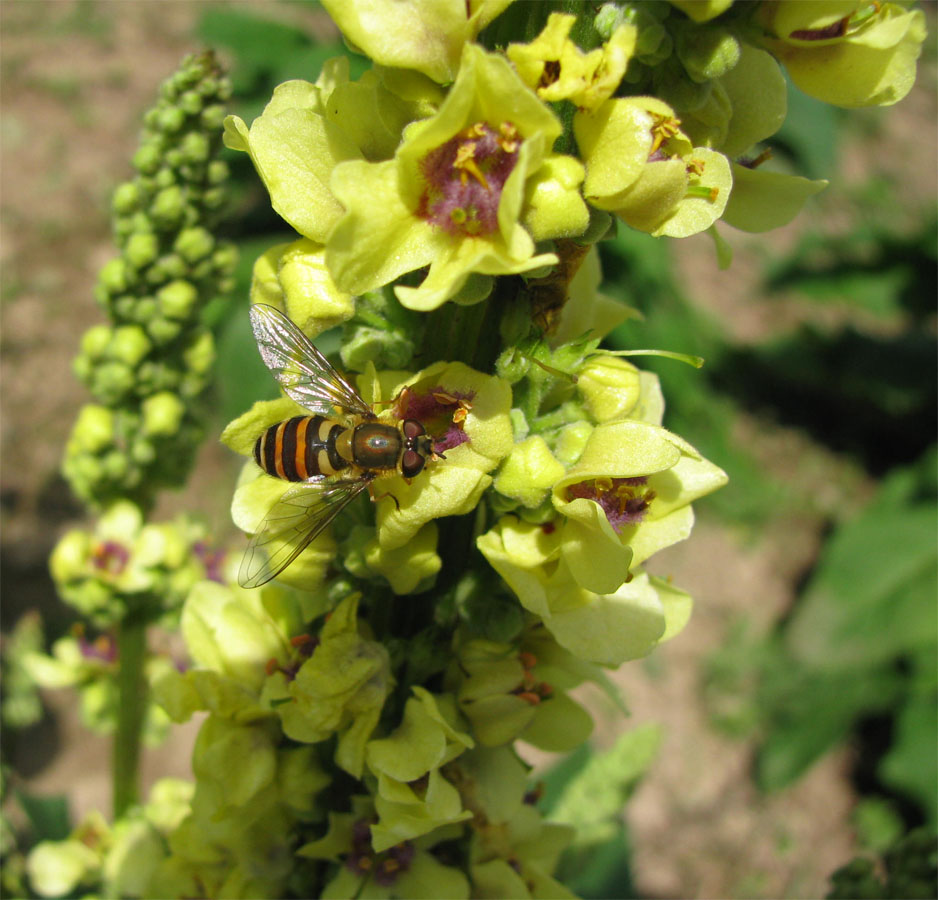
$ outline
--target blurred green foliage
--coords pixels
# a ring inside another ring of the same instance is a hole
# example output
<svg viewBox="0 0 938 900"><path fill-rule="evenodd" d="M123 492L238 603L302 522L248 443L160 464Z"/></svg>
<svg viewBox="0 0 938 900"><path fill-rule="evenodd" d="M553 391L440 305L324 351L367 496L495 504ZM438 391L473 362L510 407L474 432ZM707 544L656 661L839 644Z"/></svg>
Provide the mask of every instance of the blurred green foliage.
<svg viewBox="0 0 938 900"><path fill-rule="evenodd" d="M654 763L662 737L661 727L650 724L627 731L605 752L593 752L587 743L565 758L547 774L541 785L543 793L539 804L551 821L570 824L576 827L576 837L561 859L556 877L579 897L624 900L638 896L635 891L628 863L629 840L622 810L647 769Z"/></svg>

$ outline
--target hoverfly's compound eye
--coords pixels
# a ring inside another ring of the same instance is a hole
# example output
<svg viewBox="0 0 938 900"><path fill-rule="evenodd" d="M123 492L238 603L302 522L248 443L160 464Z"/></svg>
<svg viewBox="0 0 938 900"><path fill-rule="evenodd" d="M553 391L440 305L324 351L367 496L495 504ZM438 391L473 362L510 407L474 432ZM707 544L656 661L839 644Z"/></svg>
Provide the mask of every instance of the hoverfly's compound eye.
<svg viewBox="0 0 938 900"><path fill-rule="evenodd" d="M402 429L405 438L412 440L415 438L426 434L426 431L423 425L418 420L412 419L408 419L403 422Z"/></svg>
<svg viewBox="0 0 938 900"><path fill-rule="evenodd" d="M419 474L425 466L426 460L421 454L414 450L409 449L404 452L401 461L401 473L406 478L412 478Z"/></svg>

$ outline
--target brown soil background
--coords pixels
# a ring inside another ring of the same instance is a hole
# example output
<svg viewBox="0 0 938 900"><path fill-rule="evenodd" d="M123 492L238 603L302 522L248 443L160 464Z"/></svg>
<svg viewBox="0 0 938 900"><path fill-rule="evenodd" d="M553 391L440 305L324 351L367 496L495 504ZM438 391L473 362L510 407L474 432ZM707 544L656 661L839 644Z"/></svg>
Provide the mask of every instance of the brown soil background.
<svg viewBox="0 0 938 900"><path fill-rule="evenodd" d="M81 332L102 318L91 293L98 268L112 255L107 201L116 183L128 176L142 112L152 101L157 85L197 43L192 37L194 23L207 4L150 0L88 3L47 0L1 0L0 7L0 98L2 117L0 188L2 287L0 350L3 624L6 631L28 607L55 608L45 561L60 534L83 519L57 472L62 448L84 394L70 370ZM768 798L755 791L749 776L753 745L720 737L709 727L701 699L701 665L725 640L730 623L740 611L766 629L791 607L798 580L814 560L820 541L820 517L780 518L759 534L735 532L708 519L704 502L693 540L656 556L654 568L693 594L697 608L687 630L646 662L628 665L617 675L632 711L631 723L660 722L666 734L660 757L625 810L634 843L634 874L640 895L651 897L820 897L827 891L827 876L856 851L850 816L856 799L849 780L850 748L824 758L794 788ZM753 341L802 317L837 314L793 302L765 304L752 294L760 258L793 242L798 225L764 236L728 235L738 255L730 272L717 271L707 238L685 241L676 248L697 302L718 313L738 340ZM73 699L65 692L45 695L50 713L13 760L32 792L67 792L74 815L109 806L108 741L87 733L76 718ZM935 194L934 71L929 67L912 96L883 117L888 129L876 151L853 147L843 165L859 173L874 165L899 166L916 176L907 180L909 203ZM810 478L823 510L856 501L871 489L860 473L845 469L797 432L742 420L738 433L778 477ZM211 442L204 450L184 503L171 497L162 512L185 505L221 523L235 472L235 462ZM144 780L189 773L188 759L196 726L189 724L160 749L145 751ZM595 741L605 746L627 725L603 712ZM273 15L301 19L309 11L286 4L258 3Z"/></svg>

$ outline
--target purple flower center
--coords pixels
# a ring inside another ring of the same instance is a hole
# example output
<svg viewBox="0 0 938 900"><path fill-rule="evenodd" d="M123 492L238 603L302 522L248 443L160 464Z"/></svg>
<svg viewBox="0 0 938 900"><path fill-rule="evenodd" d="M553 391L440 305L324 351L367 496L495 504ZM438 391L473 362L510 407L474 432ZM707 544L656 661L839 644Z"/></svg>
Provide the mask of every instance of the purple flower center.
<svg viewBox="0 0 938 900"><path fill-rule="evenodd" d="M352 826L352 846L345 860L345 867L357 875L371 874L376 884L383 887L391 886L398 877L409 869L415 854L415 847L408 840L398 844L381 854L375 854L371 842L371 821L359 818Z"/></svg>
<svg viewBox="0 0 938 900"><path fill-rule="evenodd" d="M848 16L836 21L825 27L816 29L801 29L795 30L790 33L789 38L799 40L809 41L816 40L826 40L843 37L847 32L851 16Z"/></svg>
<svg viewBox="0 0 938 900"><path fill-rule="evenodd" d="M567 487L567 501L583 498L593 500L600 505L613 529L619 534L625 527L640 523L655 496L655 492L647 488L647 476L628 478L598 478L576 483Z"/></svg>
<svg viewBox="0 0 938 900"><path fill-rule="evenodd" d="M122 545L114 541L107 540L98 543L94 548L92 554L92 562L95 568L110 575L120 575L126 566L130 555L128 550Z"/></svg>
<svg viewBox="0 0 938 900"><path fill-rule="evenodd" d="M408 389L403 392L395 404L394 413L400 419L415 419L421 422L433 439L432 448L435 453L440 454L470 440L462 427L474 396L474 392L451 391L441 385L432 387L421 393L417 393Z"/></svg>
<svg viewBox="0 0 938 900"><path fill-rule="evenodd" d="M422 161L421 170L426 186L417 211L418 215L454 236L483 236L498 231L498 209L503 188L517 161L520 137L512 122L502 122L497 131L485 122L477 122L427 154Z"/></svg>
<svg viewBox="0 0 938 900"><path fill-rule="evenodd" d="M77 632L77 641L82 657L89 660L94 660L109 664L116 662L118 658L116 639L112 634L102 634L90 642L85 636L83 630Z"/></svg>
<svg viewBox="0 0 938 900"><path fill-rule="evenodd" d="M225 559L225 551L213 548L208 542L199 540L193 546L194 555L202 562L207 579L220 583L224 583L222 567Z"/></svg>

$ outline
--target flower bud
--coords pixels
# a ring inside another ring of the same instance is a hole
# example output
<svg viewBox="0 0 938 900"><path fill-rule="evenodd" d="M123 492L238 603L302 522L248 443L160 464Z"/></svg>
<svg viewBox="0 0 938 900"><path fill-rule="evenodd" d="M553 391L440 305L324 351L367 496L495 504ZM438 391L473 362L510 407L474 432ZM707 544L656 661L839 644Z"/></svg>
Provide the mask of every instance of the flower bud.
<svg viewBox="0 0 938 900"><path fill-rule="evenodd" d="M112 334L111 329L106 325L100 324L91 327L86 331L82 337L80 346L82 354L88 357L92 360L98 360L103 356L111 340Z"/></svg>
<svg viewBox="0 0 938 900"><path fill-rule="evenodd" d="M107 362L96 367L93 373L94 382L92 386L93 393L99 398L108 402L115 402L131 391L134 386L134 378L133 371L125 364L118 362Z"/></svg>
<svg viewBox="0 0 938 900"><path fill-rule="evenodd" d="M156 119L156 128L167 133L175 133L182 129L185 123L185 113L180 109L176 107L166 107L158 111Z"/></svg>
<svg viewBox="0 0 938 900"><path fill-rule="evenodd" d="M155 234L138 232L131 235L124 249L124 257L135 269L140 270L152 263L158 257L159 247L158 239Z"/></svg>
<svg viewBox="0 0 938 900"><path fill-rule="evenodd" d="M212 265L216 272L221 273L228 273L232 271L237 264L239 256L238 249L236 245L230 242L225 242L218 245L212 255Z"/></svg>
<svg viewBox="0 0 938 900"><path fill-rule="evenodd" d="M352 328L350 334L344 337L340 351L342 362L346 369L354 371L364 371L369 362L383 369L401 370L407 367L412 360L415 349L413 341L404 334L361 325Z"/></svg>
<svg viewBox="0 0 938 900"><path fill-rule="evenodd" d="M212 333L207 330L203 330L193 335L183 355L186 366L192 373L205 374L211 367L215 360L214 339Z"/></svg>
<svg viewBox="0 0 938 900"><path fill-rule="evenodd" d="M182 324L174 320L160 317L157 317L150 320L147 324L147 330L153 339L159 344L165 344L170 342L178 336L183 328Z"/></svg>
<svg viewBox="0 0 938 900"><path fill-rule="evenodd" d="M134 213L140 206L142 199L140 190L134 182L126 182L118 186L113 195L111 203L112 211L117 215L128 215Z"/></svg>
<svg viewBox="0 0 938 900"><path fill-rule="evenodd" d="M103 265L98 276L99 282L110 294L118 294L126 290L128 285L128 273L123 259L118 256Z"/></svg>
<svg viewBox="0 0 938 900"><path fill-rule="evenodd" d="M593 426L587 422L583 421L565 426L553 441L553 454L565 466L569 466L575 463L580 457L593 430Z"/></svg>
<svg viewBox="0 0 938 900"><path fill-rule="evenodd" d="M676 52L689 76L696 82L701 83L721 77L736 65L740 57L740 45L737 39L723 28L709 27L689 27L677 31Z"/></svg>
<svg viewBox="0 0 938 900"><path fill-rule="evenodd" d="M122 450L114 449L106 454L102 460L102 463L106 476L113 481L119 481L125 476L129 467L129 462Z"/></svg>
<svg viewBox="0 0 938 900"><path fill-rule="evenodd" d="M174 249L186 260L191 263L197 262L212 252L214 240L211 234L205 229L201 227L192 227L181 231L174 244Z"/></svg>
<svg viewBox="0 0 938 900"><path fill-rule="evenodd" d="M389 550L382 548L376 537L372 536L363 548L364 563L369 570L385 577L396 594L409 594L425 587L429 580L438 573L443 563L437 552L438 529L435 522L431 522L426 525L404 546Z"/></svg>
<svg viewBox="0 0 938 900"><path fill-rule="evenodd" d="M169 188L177 183L177 176L173 169L165 164L156 174L153 180L155 188L160 189Z"/></svg>
<svg viewBox="0 0 938 900"><path fill-rule="evenodd" d="M49 561L50 571L55 582L61 585L85 576L87 563L89 557L92 539L88 533L78 530L73 530L66 533L55 546Z"/></svg>
<svg viewBox="0 0 938 900"><path fill-rule="evenodd" d="M179 97L178 102L179 108L183 110L189 115L193 115L197 114L201 111L203 104L202 98L197 90L190 90L185 92Z"/></svg>
<svg viewBox="0 0 938 900"><path fill-rule="evenodd" d="M151 344L142 328L137 325L124 325L115 329L108 348L108 355L114 360L124 363L128 366L135 367L150 352Z"/></svg>
<svg viewBox="0 0 938 900"><path fill-rule="evenodd" d="M570 156L553 155L549 157L540 168L526 184L526 210L523 223L536 241L579 236L586 230L590 220L589 211L579 192L585 174L582 162Z"/></svg>
<svg viewBox="0 0 938 900"><path fill-rule="evenodd" d="M156 450L152 443L142 438L134 442L131 449L131 454L133 461L139 465L148 465L154 462L156 458Z"/></svg>
<svg viewBox="0 0 938 900"><path fill-rule="evenodd" d="M190 282L182 280L175 280L164 287L157 293L157 297L160 310L164 316L173 319L183 320L188 318L191 314L193 307L198 299L198 291Z"/></svg>
<svg viewBox="0 0 938 900"><path fill-rule="evenodd" d="M495 489L500 493L518 501L527 507L536 507L544 500L551 487L565 472L564 466L555 459L543 437L539 435L532 435L520 443L516 443L499 470L494 483Z"/></svg>
<svg viewBox="0 0 938 900"><path fill-rule="evenodd" d="M205 162L210 157L211 149L207 136L200 132L191 132L185 136L182 142L181 147L182 154L185 161L191 164L196 164Z"/></svg>
<svg viewBox="0 0 938 900"><path fill-rule="evenodd" d="M202 194L202 204L205 209L211 211L217 210L225 203L227 196L225 189L220 187L206 189Z"/></svg>
<svg viewBox="0 0 938 900"><path fill-rule="evenodd" d="M132 320L135 318L136 304L136 298L132 295L127 294L114 298L111 304L111 310L115 319L122 320Z"/></svg>
<svg viewBox="0 0 938 900"><path fill-rule="evenodd" d="M184 404L176 394L165 391L147 398L142 405L143 419L143 429L146 434L153 436L168 436L177 432L185 412Z"/></svg>
<svg viewBox="0 0 938 900"><path fill-rule="evenodd" d="M98 853L78 839L71 839L63 841L41 841L30 852L27 858L26 869L32 886L41 897L58 897L70 893L81 884L91 880L97 875L101 861Z"/></svg>
<svg viewBox="0 0 938 900"><path fill-rule="evenodd" d="M204 108L201 113L201 126L207 131L221 131L226 114L226 110L223 104L214 104Z"/></svg>
<svg viewBox="0 0 938 900"><path fill-rule="evenodd" d="M601 423L628 416L638 402L641 391L639 371L635 366L623 359L614 356L598 355L589 358L578 372L577 389L583 398L584 404L595 422Z"/></svg>
<svg viewBox="0 0 938 900"><path fill-rule="evenodd" d="M173 225L181 220L185 210L185 195L182 188L178 185L171 185L160 190L155 197L150 207L150 213L157 222L164 227Z"/></svg>
<svg viewBox="0 0 938 900"><path fill-rule="evenodd" d="M230 174L229 165L222 160L213 160L208 165L206 172L206 178L209 184L215 185L219 185L226 181ZM219 123L219 128L221 127L221 123Z"/></svg>
<svg viewBox="0 0 938 900"><path fill-rule="evenodd" d="M152 174L157 171L161 163L161 152L159 146L152 142L141 145L133 158L133 164L136 169L142 173L147 174Z"/></svg>

